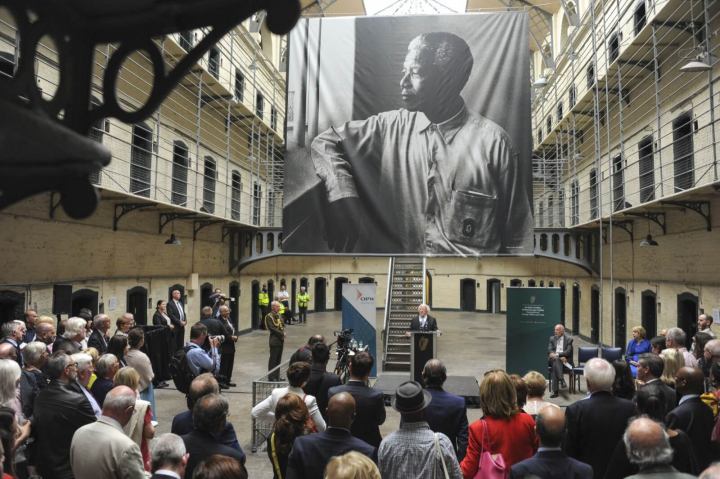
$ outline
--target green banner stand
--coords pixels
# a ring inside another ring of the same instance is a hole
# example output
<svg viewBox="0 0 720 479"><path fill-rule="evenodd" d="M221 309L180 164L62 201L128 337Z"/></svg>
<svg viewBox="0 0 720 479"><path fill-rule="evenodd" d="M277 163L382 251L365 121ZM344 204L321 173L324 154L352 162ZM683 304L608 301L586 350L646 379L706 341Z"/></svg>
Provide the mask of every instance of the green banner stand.
<svg viewBox="0 0 720 479"><path fill-rule="evenodd" d="M560 323L561 303L560 288L528 287L507 287L506 358L506 373L523 376L530 371L537 371L547 377L548 373L548 350L549 338L553 335L555 325Z"/></svg>

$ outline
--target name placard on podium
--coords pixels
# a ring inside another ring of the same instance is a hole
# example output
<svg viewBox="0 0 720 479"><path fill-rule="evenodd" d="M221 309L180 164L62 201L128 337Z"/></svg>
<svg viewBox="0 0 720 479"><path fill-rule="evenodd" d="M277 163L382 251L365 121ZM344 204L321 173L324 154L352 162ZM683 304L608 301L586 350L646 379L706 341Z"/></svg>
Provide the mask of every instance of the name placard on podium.
<svg viewBox="0 0 720 479"><path fill-rule="evenodd" d="M411 379L423 385L421 374L427 361L437 357L437 336L442 333L438 331L427 332L417 331L410 331L411 337Z"/></svg>

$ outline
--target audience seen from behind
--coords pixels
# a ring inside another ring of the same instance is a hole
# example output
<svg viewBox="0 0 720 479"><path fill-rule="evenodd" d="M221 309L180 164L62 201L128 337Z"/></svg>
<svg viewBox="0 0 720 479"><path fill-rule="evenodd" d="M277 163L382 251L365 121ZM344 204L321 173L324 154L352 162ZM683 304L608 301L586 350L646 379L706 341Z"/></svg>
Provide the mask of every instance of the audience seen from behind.
<svg viewBox="0 0 720 479"><path fill-rule="evenodd" d="M657 337L652 338L651 343L651 352L658 355L667 348L666 344L666 340L665 336L655 336Z"/></svg>
<svg viewBox="0 0 720 479"><path fill-rule="evenodd" d="M620 359L613 361L612 365L615 371L615 376L612 387L612 394L617 397L625 399L631 400L635 394L635 380L631 371L631 365L624 359Z"/></svg>
<svg viewBox="0 0 720 479"><path fill-rule="evenodd" d="M315 397L307 394L302 389L306 384L310 376L310 365L305 362L297 362L288 368L287 375L289 387L277 388L272 391L271 395L256 405L252 410L251 414L256 420L274 422L275 420L275 411L278 400L282 397L288 394L294 394L301 398L307 406L311 418L314 423L313 428L314 432L322 432L326 426L323 418L317 405L317 401Z"/></svg>
<svg viewBox="0 0 720 479"><path fill-rule="evenodd" d="M697 476L678 472L672 465L673 450L670 445L669 436L658 423L648 418L638 418L631 422L624 434L623 439L629 461L639 469L638 473L626 479L659 478L678 479L693 478Z"/></svg>
<svg viewBox="0 0 720 479"><path fill-rule="evenodd" d="M323 479L325 469L332 457L341 455L351 451L357 451L377 461L377 449L361 440L352 436L350 429L356 417L355 410L356 406L355 401L349 393L340 393L333 396L329 401L327 409L328 427L325 431L317 434L311 434L299 437L295 441L288 459L286 479Z"/></svg>
<svg viewBox="0 0 720 479"><path fill-rule="evenodd" d="M70 449L70 460L75 479L120 478L141 478L146 477L141 451L137 443L127 436L123 431L131 421L135 413L136 393L130 388L123 386L118 386L108 393L105 399L101 417L95 422L81 427L73 437Z"/></svg>
<svg viewBox="0 0 720 479"><path fill-rule="evenodd" d="M224 429L229 412L229 404L227 398L218 394L208 394L198 400L193 409L194 431L182 436L189 458L186 470L186 477L193 477L194 469L204 460L216 454L230 457L244 469L245 455L237 450L219 443L216 438L218 433Z"/></svg>
<svg viewBox="0 0 720 479"><path fill-rule="evenodd" d="M541 373L534 371L529 371L523 378L527 387L527 400L523 410L535 418L539 411L551 404L543 399L547 387L545 378Z"/></svg>
<svg viewBox="0 0 720 479"><path fill-rule="evenodd" d="M35 404L33 427L34 446L39 451L44 451L42 459L37 461L36 466L37 474L43 478L70 479L74 477L70 462L70 445L76 431L87 424L93 423L97 419L91 405L84 394L68 386L77 379L77 368L72 358L63 351L58 351L47 358L44 371L50 381L49 385L38 393Z"/></svg>
<svg viewBox="0 0 720 479"><path fill-rule="evenodd" d="M672 464L678 471L696 475L700 471L690 438L682 431L676 430L666 429L673 452ZM658 386L651 384L639 389L635 401L638 412L641 416L654 420L663 426L667 411L664 392ZM639 468L631 463L626 453L625 445L622 441L617 444L604 477L610 479L630 476L639 472Z"/></svg>
<svg viewBox="0 0 720 479"><path fill-rule="evenodd" d="M632 401L612 396L611 391L615 376L615 370L611 364L604 359L594 358L585 363L584 372L589 397L569 405L565 412L568 422L568 436L564 444L564 449L567 455L591 466L595 479L604 477L607 466L616 444L620 441L630 418L636 415L635 406Z"/></svg>
<svg viewBox="0 0 720 479"><path fill-rule="evenodd" d="M352 451L340 456L334 457L328 464L324 478L327 479L381 479L380 473L376 464L366 456L358 452Z"/></svg>
<svg viewBox="0 0 720 479"><path fill-rule="evenodd" d="M186 452L185 446L181 437L172 433L168 433L160 436L152 441L150 453L151 453L151 470L153 479L176 479L177 477L184 478L185 472L189 456Z"/></svg>
<svg viewBox="0 0 720 479"><path fill-rule="evenodd" d="M129 331L127 340L129 349L125 357L127 365L135 369L139 375L139 382L138 389L140 398L150 403L152 412L152 420L156 420L155 409L155 399L153 385L154 374L151 362L147 355L140 350L144 344L144 331L139 328L135 328Z"/></svg>
<svg viewBox="0 0 720 479"><path fill-rule="evenodd" d="M326 345L326 341L323 335L319 334L309 337L309 339L306 345L296 351L290 358L289 365L291 365L296 362L301 361L311 363L313 362L312 357L312 350L315 345L321 343Z"/></svg>
<svg viewBox="0 0 720 479"><path fill-rule="evenodd" d="M687 350L686 346L687 344L687 335L681 328L675 327L669 329L666 338L666 345L668 349L672 348L681 352L685 360L685 366L697 367L697 360L691 352Z"/></svg>
<svg viewBox="0 0 720 479"><path fill-rule="evenodd" d="M312 362L310 366L311 370L310 377L302 390L307 394L316 398L318 407L323 418L326 419L325 411L328 404L328 393L329 389L342 384L340 377L336 374L326 371L327 365L330 359L330 350L326 344L320 342L313 347L311 353Z"/></svg>
<svg viewBox="0 0 720 479"><path fill-rule="evenodd" d="M155 431L152 422L152 412L150 402L140 399L138 392L139 376L138 372L132 367L125 367L117 372L114 378L114 387L125 386L136 393L136 399L132 416L123 427L124 433L139 446L142 456L144 467L146 471L150 471L150 461L149 446L148 442L154 437Z"/></svg>
<svg viewBox="0 0 720 479"><path fill-rule="evenodd" d="M110 340L108 344L107 353L115 356L119 364L119 368L123 368L128 365L125 356L129 351L129 348L127 335L114 335Z"/></svg>
<svg viewBox="0 0 720 479"><path fill-rule="evenodd" d="M664 362L663 373L661 381L670 387L675 388L675 379L678 372L681 368L685 366L685 360L682 352L674 348L666 348L660 355Z"/></svg>
<svg viewBox="0 0 720 479"><path fill-rule="evenodd" d="M392 406L402 416L402 427L382 440L378 454L378 463L380 472L383 478L418 478L443 477L455 479L463 478L463 474L458 464L455 449L448 437L441 433L434 433L424 419L425 410L432 400L432 396L418 382L408 381L399 385L391 402ZM509 388L513 388L508 376ZM471 455L469 449L465 461ZM474 477L474 474L465 477Z"/></svg>
<svg viewBox="0 0 720 479"><path fill-rule="evenodd" d="M481 454L485 451L502 456L505 466L509 469L512 465L531 457L538 451L538 441L535 431L535 422L530 415L522 413L518 406L515 388L510 377L503 370L492 370L485 373L480 388L480 404L485 417L475 422L469 427L469 438L467 454L461 464L463 474L466 479L475 477L477 472Z"/></svg>
<svg viewBox="0 0 720 479"><path fill-rule="evenodd" d="M529 477L536 477L542 479L583 479L592 477L593 472L591 466L569 457L560 449L567 432L567 421L563 412L558 406L551 404L538 412L536 419L536 432L539 444L538 452L532 457L513 465L510 470L510 479L523 479Z"/></svg>
<svg viewBox="0 0 720 479"><path fill-rule="evenodd" d="M367 386L368 379L374 365L374 357L368 352L360 352L351 357L349 366L350 372L350 378L346 384L331 388L328 393L329 397L344 392L351 394L356 401L356 419L351 428L352 435L375 447L379 447L382 440L379 428L386 420L386 411L382 392Z"/></svg>
<svg viewBox="0 0 720 479"><path fill-rule="evenodd" d="M663 375L664 367L664 361L660 356L652 353L645 353L640 356L638 363L638 388L651 385L658 387L663 392L666 408L666 413L672 411L677 405L677 397L675 389L667 385L660 379ZM660 419L664 421L664 416Z"/></svg>
<svg viewBox="0 0 720 479"><path fill-rule="evenodd" d="M192 479L247 479L248 476L246 470L234 459L228 456L216 455L212 455L200 463L195 469Z"/></svg>
<svg viewBox="0 0 720 479"><path fill-rule="evenodd" d="M71 358L75 363L77 370L77 378L75 382L71 383L71 387L83 394L91 405L96 416L99 418L101 414L101 407L88 389L88 385L94 370L91 356L83 353L72 354Z"/></svg>
<svg viewBox="0 0 720 479"><path fill-rule="evenodd" d="M275 421L271 433L267 439L267 453L273 469L274 479L281 479L286 477L289 455L297 438L311 433L308 423L309 415L306 404L296 394L287 394L279 399L275 411Z"/></svg>
<svg viewBox="0 0 720 479"><path fill-rule="evenodd" d="M220 390L218 382L211 373L204 373L195 378L190 385L187 398L188 402L188 410L178 414L173 418L171 432L179 436L182 436L193 431L194 427L192 412L195 404L203 397L209 394L219 394ZM219 443L237 450L244 456L244 453L239 444L235 430L231 422L225 421L225 427L216 434L216 439Z"/></svg>
<svg viewBox="0 0 720 479"><path fill-rule="evenodd" d="M527 401L527 386L523 378L516 374L512 374L510 377L512 381L516 391L517 403L519 409L524 413L524 408Z"/></svg>

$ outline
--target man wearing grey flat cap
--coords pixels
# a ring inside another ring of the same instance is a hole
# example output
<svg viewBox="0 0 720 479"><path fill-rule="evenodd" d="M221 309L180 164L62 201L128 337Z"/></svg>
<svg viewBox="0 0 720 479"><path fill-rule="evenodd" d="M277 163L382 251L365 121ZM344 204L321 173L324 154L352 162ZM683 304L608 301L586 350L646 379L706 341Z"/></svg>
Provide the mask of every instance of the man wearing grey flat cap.
<svg viewBox="0 0 720 479"><path fill-rule="evenodd" d="M424 390L420 384L414 381L408 381L399 385L391 402L392 407L402 415L402 427L383 439L379 449L378 458L379 468L383 479L415 479L421 477L448 477L452 479L462 479L463 475L460 469L452 442L443 433L433 433L424 417L425 409L432 400L430 393Z"/></svg>

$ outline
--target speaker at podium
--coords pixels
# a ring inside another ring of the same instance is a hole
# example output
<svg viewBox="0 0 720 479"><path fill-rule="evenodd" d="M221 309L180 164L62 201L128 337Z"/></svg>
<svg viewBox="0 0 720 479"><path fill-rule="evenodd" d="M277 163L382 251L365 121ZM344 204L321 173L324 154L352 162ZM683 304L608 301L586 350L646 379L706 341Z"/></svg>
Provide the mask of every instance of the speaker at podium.
<svg viewBox="0 0 720 479"><path fill-rule="evenodd" d="M410 331L411 341L411 378L418 383L423 384L422 376L422 372L427 361L437 358L437 347L438 337L443 333L440 331Z"/></svg>

